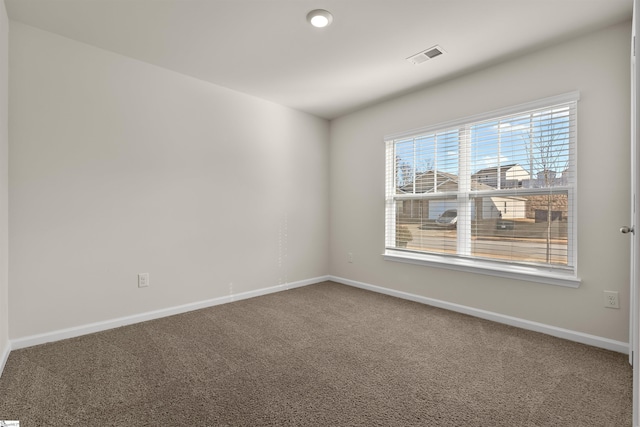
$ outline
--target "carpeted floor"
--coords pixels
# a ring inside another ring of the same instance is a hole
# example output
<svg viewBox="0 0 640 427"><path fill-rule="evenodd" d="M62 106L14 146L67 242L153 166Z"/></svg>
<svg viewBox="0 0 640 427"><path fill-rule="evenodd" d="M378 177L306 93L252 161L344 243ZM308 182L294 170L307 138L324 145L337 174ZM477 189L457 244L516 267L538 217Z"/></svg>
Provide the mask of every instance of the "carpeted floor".
<svg viewBox="0 0 640 427"><path fill-rule="evenodd" d="M20 426L534 426L631 426L632 373L627 356L447 311L330 282L310 286L12 352L0 382L0 419L21 420Z"/></svg>

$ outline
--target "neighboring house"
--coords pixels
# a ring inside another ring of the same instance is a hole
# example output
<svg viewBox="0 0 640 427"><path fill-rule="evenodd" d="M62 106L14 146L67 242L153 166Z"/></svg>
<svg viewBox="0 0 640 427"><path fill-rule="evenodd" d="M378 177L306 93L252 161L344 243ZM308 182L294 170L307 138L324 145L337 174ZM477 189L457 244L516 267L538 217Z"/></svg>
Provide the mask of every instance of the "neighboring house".
<svg viewBox="0 0 640 427"><path fill-rule="evenodd" d="M532 196L528 197L526 217L533 219L537 222L546 222L550 214L552 221L560 220L561 221L567 219L568 205L568 196L561 194L557 194L552 196ZM572 173L568 168L559 173L552 170L546 170L538 172L534 179L527 180L523 182L523 188L538 188L559 187L568 185L568 176Z"/></svg>
<svg viewBox="0 0 640 427"><path fill-rule="evenodd" d="M398 188L398 193L416 194L446 192L455 192L458 188L458 177L454 174L434 170L430 170L425 172L417 174L414 181ZM456 207L456 202L452 200L451 202L437 200L406 200L398 203L398 211L397 216L399 221L404 222L421 222L428 219L434 220L447 209L451 209Z"/></svg>
<svg viewBox="0 0 640 427"><path fill-rule="evenodd" d="M435 170L431 170L417 174L414 181L398 188L401 193L417 194L420 193L429 193L453 191L457 191L458 187L458 176L450 173Z"/></svg>
<svg viewBox="0 0 640 427"><path fill-rule="evenodd" d="M472 215L474 220L495 218L524 218L527 212L526 199L517 197L485 197L474 199L476 203L472 207ZM421 200L405 200L398 203L397 220L406 223L420 223L425 221L437 219L445 210L456 209L457 203L455 199L445 200L423 199ZM454 192L458 191L458 175L434 170L430 170L416 175L415 181L404 185L398 188L398 194L417 194ZM472 190L479 191L496 189L492 186L472 179L471 184ZM504 176L523 176L517 168L513 168L513 174Z"/></svg>
<svg viewBox="0 0 640 427"><path fill-rule="evenodd" d="M518 164L508 164L482 169L472 175L472 182L475 181L489 186L493 188L498 188L502 189L507 188L517 188L523 186L523 182L531 179L530 174Z"/></svg>
<svg viewBox="0 0 640 427"><path fill-rule="evenodd" d="M567 185L568 181L569 169L565 169L565 170L558 174L558 172L551 170L547 170L541 171L537 173L535 178L529 180L523 181L523 187L528 188L539 188L561 186Z"/></svg>

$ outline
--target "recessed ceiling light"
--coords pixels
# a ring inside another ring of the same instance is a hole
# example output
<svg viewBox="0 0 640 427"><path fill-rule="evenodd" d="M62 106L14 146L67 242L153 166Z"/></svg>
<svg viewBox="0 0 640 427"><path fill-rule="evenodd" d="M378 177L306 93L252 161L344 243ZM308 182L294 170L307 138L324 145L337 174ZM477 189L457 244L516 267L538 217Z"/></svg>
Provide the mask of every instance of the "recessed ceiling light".
<svg viewBox="0 0 640 427"><path fill-rule="evenodd" d="M332 23L333 17L331 13L325 10L321 9L317 9L312 11L307 14L307 19L311 25L318 28L322 28L326 27Z"/></svg>

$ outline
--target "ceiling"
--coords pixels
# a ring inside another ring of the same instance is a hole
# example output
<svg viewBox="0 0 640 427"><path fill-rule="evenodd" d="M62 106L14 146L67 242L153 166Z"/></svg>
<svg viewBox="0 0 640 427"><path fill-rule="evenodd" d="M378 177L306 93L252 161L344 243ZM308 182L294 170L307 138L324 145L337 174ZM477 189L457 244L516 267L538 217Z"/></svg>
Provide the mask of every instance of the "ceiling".
<svg viewBox="0 0 640 427"><path fill-rule="evenodd" d="M632 19L632 0L5 0L10 19L200 79L329 119L335 118L373 103L415 90L593 30ZM334 16L333 25L323 29L312 28L306 21L306 14L317 7L329 10ZM412 65L405 58L437 44L448 53L418 65Z"/></svg>

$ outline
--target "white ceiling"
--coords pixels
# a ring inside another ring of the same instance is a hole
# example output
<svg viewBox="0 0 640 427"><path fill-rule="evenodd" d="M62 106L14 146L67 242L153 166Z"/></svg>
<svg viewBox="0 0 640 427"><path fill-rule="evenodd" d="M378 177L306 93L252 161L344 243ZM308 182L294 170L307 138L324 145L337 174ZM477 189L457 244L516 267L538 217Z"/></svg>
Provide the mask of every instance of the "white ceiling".
<svg viewBox="0 0 640 427"><path fill-rule="evenodd" d="M17 21L188 75L329 119L334 118L372 103L423 87L592 30L631 19L633 0L5 0L10 19ZM313 28L306 21L306 12L317 8L328 9L334 16L333 25L324 29ZM404 59L436 44L445 48L447 54L416 66Z"/></svg>

